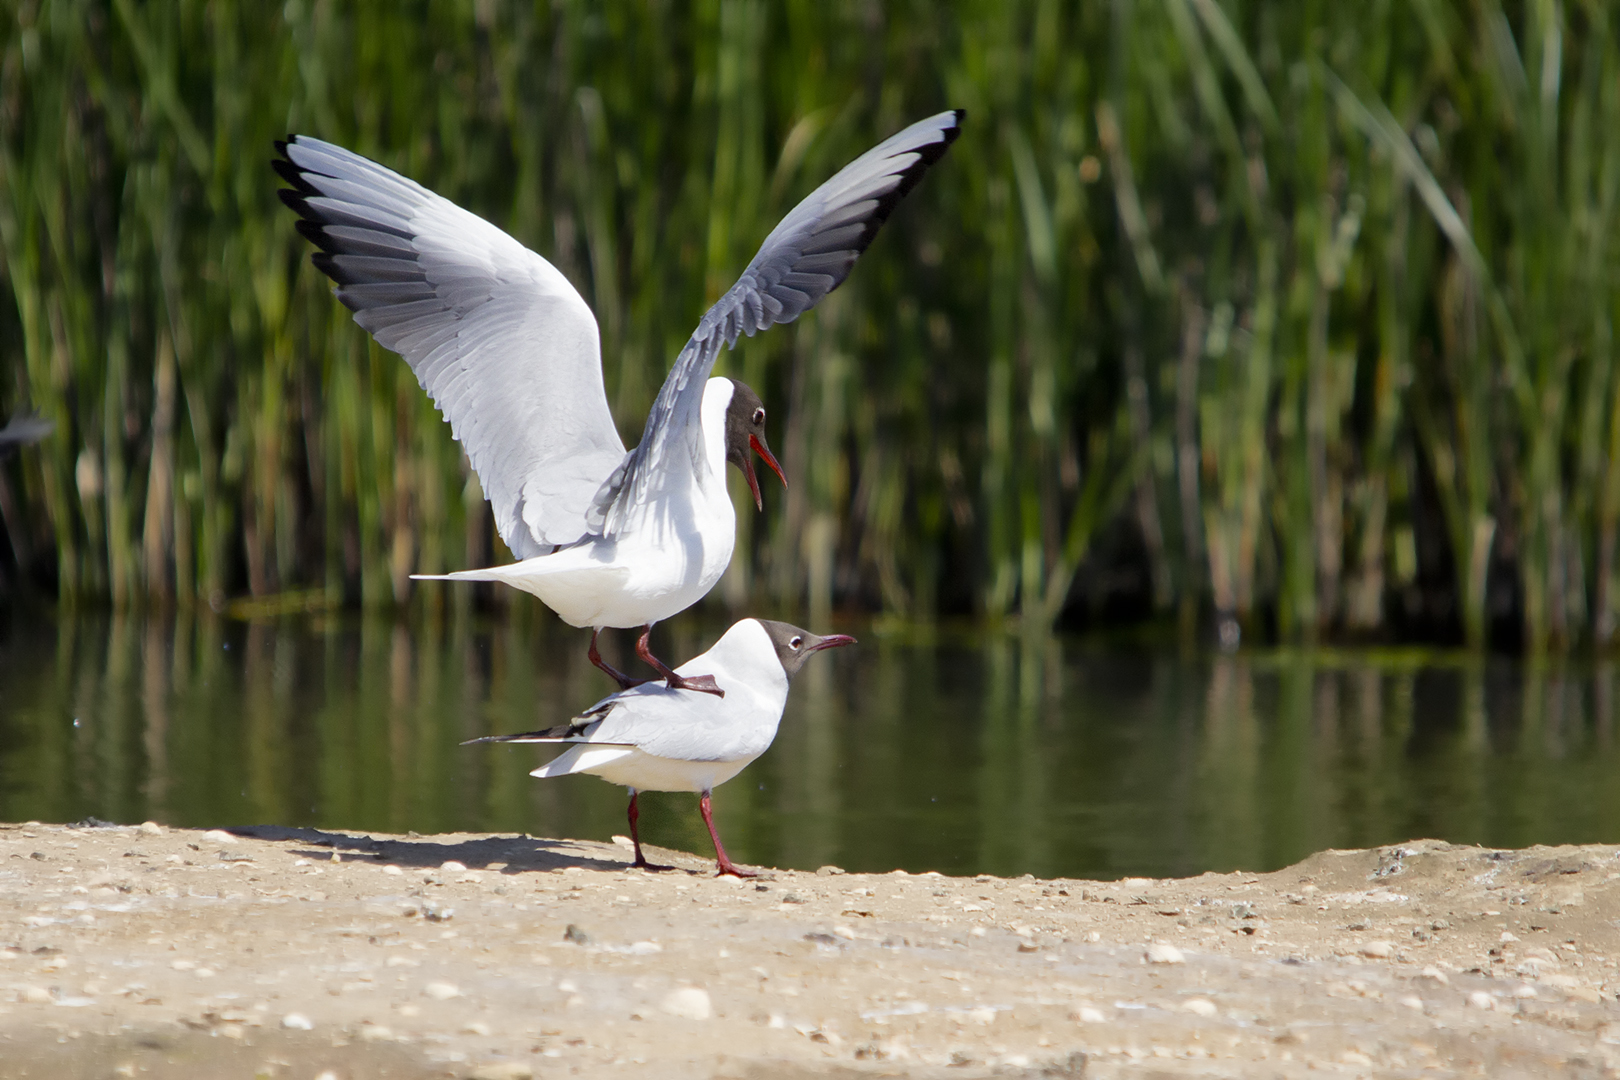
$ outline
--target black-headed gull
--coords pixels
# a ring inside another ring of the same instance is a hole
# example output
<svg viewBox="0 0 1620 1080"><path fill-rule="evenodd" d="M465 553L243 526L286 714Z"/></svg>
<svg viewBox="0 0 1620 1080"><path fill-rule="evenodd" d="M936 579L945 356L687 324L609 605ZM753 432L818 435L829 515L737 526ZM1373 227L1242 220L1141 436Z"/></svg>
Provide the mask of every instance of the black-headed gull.
<svg viewBox="0 0 1620 1080"><path fill-rule="evenodd" d="M643 790L700 792L700 809L715 847L719 875L755 876L730 862L714 825L711 810L711 789L730 779L767 750L776 735L792 677L814 652L855 643L848 635L818 636L786 623L748 618L735 623L710 649L676 670L685 676L712 675L731 691L718 700L679 693L653 682L612 694L563 725L536 732L480 738L469 742L572 744L566 752L530 774L539 778L588 773L630 788L628 819L636 867L657 869L646 862L639 843L637 794Z"/></svg>
<svg viewBox="0 0 1620 1080"><path fill-rule="evenodd" d="M31 415L19 414L13 416L5 426L0 428L0 461L4 460L20 447L38 442L54 431L54 423Z"/></svg>
<svg viewBox="0 0 1620 1080"><path fill-rule="evenodd" d="M963 113L951 110L913 124L862 155L809 195L775 227L736 284L704 316L665 379L636 448L627 454L608 409L602 378L598 329L588 305L555 267L490 223L375 162L320 140L298 135L277 143L283 201L300 215L299 231L319 248L314 263L338 284L336 295L380 344L401 354L444 414L479 476L502 538L520 562L423 578L501 581L534 594L571 625L593 628L590 659L626 688L635 682L602 662L595 645L602 627L644 627L636 652L674 687L721 691L705 681L685 680L650 653L651 625L685 609L709 592L729 563L735 542L735 514L725 487L725 464L738 464L762 508L749 450L783 476L765 441L765 411L756 393L739 382L708 377L721 347L804 313L844 281L893 208L955 139Z"/></svg>

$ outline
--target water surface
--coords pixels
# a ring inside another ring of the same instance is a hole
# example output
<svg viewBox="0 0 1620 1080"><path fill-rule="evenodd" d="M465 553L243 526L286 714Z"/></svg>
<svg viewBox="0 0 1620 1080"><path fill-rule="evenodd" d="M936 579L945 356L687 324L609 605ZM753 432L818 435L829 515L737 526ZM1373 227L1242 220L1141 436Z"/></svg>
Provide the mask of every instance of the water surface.
<svg viewBox="0 0 1620 1080"><path fill-rule="evenodd" d="M1112 877L1280 867L1322 848L1372 845L1425 836L1497 846L1620 841L1620 756L1614 742L1612 665L1541 668L1438 654L1264 651L1227 656L1120 648L1070 640L898 635L856 631L862 644L817 657L798 678L775 746L715 796L717 822L733 857L782 867ZM584 658L586 635L556 624L327 618L247 622L214 619L14 616L0 622L0 820L159 822L196 826L277 823L384 832L471 830L601 839L624 832L624 792L590 776L538 781L526 773L552 753L544 747L459 747L463 739L557 724L613 688ZM706 854L709 845L692 794L644 796L643 839ZM701 652L724 627L682 619L684 633L656 642L667 659Z"/></svg>

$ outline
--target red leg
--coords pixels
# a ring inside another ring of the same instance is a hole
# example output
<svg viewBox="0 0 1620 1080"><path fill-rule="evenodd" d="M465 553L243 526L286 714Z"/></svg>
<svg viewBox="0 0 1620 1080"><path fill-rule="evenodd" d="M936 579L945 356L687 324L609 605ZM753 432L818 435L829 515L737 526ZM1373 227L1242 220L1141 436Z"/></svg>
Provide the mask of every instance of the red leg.
<svg viewBox="0 0 1620 1080"><path fill-rule="evenodd" d="M717 685L712 675L702 675L686 677L680 676L652 654L650 648L651 623L645 627L636 645L637 654L661 675L670 689L687 689L710 693L723 698L726 694Z"/></svg>
<svg viewBox="0 0 1620 1080"><path fill-rule="evenodd" d="M671 870L675 867L650 864L644 857L639 840L638 829L639 812L638 801L638 793L632 788L627 815L635 856L633 867L651 871Z"/></svg>
<svg viewBox="0 0 1620 1080"><path fill-rule="evenodd" d="M732 863L723 847L712 819L711 804L711 795L709 791L703 791L700 801L700 809L709 832L717 854L718 870L717 876L731 875L743 878L758 877L758 873L739 869Z"/></svg>
<svg viewBox="0 0 1620 1080"><path fill-rule="evenodd" d="M593 665L597 667L617 682L621 690L628 689L651 680L638 680L625 675L606 663L601 657L598 651L597 644L599 629L593 630L588 656Z"/></svg>

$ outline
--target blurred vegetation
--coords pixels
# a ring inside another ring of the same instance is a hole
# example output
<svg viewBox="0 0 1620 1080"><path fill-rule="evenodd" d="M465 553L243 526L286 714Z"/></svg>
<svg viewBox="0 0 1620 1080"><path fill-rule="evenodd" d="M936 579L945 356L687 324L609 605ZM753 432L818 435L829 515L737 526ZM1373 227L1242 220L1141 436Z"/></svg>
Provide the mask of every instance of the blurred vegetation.
<svg viewBox="0 0 1620 1080"><path fill-rule="evenodd" d="M1613 641L1620 500L1620 380L1612 332L1620 273L1613 248L1620 155L1620 32L1605 0L1137 0L934 4L812 0L591 4L0 0L0 271L0 410L32 409L57 425L50 440L0 466L1 571L71 603L211 605L468 604L470 590L413 589L407 575L504 559L459 449L404 365L368 341L311 268L267 167L271 139L296 130L355 147L488 217L552 260L577 283L601 322L609 402L631 440L679 344L781 214L845 161L906 122L951 105L969 110L963 138L892 220L845 287L802 323L750 340L722 364L764 392L791 487L741 516L738 558L710 604L872 609L917 622L964 612L1032 627L1147 618L1222 637L1451 639L1556 650Z"/></svg>

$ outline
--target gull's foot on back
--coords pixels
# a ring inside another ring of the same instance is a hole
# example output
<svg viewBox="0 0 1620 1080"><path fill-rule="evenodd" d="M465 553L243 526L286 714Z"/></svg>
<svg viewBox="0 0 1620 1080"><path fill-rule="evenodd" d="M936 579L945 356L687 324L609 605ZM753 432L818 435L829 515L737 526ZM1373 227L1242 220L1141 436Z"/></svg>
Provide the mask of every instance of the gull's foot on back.
<svg viewBox="0 0 1620 1080"><path fill-rule="evenodd" d="M686 689L709 693L724 698L724 691L719 688L712 675L681 676L655 656L650 649L650 641L651 623L645 627L636 645L637 654L665 679L667 687L671 689Z"/></svg>
<svg viewBox="0 0 1620 1080"><path fill-rule="evenodd" d="M726 694L718 685L713 676L709 674L684 677L672 673L667 681L667 686L671 689L683 689L709 693L723 698Z"/></svg>
<svg viewBox="0 0 1620 1080"><path fill-rule="evenodd" d="M627 690L653 680L647 679L635 679L621 672L604 661L597 648L597 640L601 630L593 630L588 655L591 663L610 677L618 684L621 690Z"/></svg>

